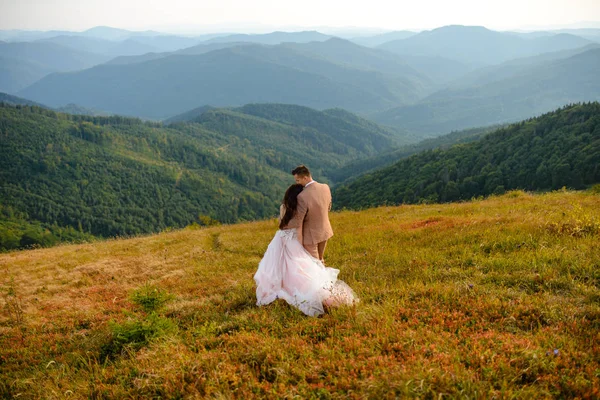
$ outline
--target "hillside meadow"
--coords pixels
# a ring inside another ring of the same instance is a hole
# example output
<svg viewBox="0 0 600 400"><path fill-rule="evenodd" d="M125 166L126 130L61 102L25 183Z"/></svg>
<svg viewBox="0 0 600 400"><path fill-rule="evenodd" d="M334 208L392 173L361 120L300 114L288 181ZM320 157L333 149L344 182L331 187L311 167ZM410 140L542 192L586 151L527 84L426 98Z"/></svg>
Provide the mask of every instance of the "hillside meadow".
<svg viewBox="0 0 600 400"><path fill-rule="evenodd" d="M202 228L194 227L148 236L1 254L0 397L39 398L396 398L599 398L600 387L600 189L584 191L559 191L536 195L520 191L462 203L391 207L331 213L335 233L326 252L326 264L341 269L340 278L354 288L361 300L357 306L331 310L321 318L310 318L281 302L262 308L255 307L253 273L277 226L276 220Z"/></svg>

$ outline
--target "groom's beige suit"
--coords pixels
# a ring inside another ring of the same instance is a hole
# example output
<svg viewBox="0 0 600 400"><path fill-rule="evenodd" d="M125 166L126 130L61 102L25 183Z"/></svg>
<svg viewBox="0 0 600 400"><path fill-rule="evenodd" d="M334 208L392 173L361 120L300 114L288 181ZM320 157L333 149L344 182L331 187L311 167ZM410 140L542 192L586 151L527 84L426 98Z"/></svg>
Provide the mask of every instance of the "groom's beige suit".
<svg viewBox="0 0 600 400"><path fill-rule="evenodd" d="M312 256L321 260L327 240L333 236L333 231L328 216L332 203L331 191L328 185L312 181L305 186L303 190L298 196L298 204L296 214L294 217L294 225L298 226L298 239Z"/></svg>

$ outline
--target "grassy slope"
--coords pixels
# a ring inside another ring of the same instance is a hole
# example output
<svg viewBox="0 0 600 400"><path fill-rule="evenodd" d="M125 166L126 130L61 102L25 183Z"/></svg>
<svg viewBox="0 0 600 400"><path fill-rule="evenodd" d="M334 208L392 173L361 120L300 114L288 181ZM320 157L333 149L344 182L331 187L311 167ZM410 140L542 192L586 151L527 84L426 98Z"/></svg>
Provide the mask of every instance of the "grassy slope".
<svg viewBox="0 0 600 400"><path fill-rule="evenodd" d="M556 192L540 195L512 192L506 195L467 203L391 207L331 214L335 234L326 253L327 264L341 269L340 277L356 290L362 301L357 307L334 310L321 318L311 319L282 303L256 308L252 275L277 226L275 220L194 230L186 229L153 236L1 254L3 309L0 320L0 396L89 398L205 396L225 397L380 398L399 396L435 398L444 393L455 397L504 398L598 397L600 393L600 302L600 195L589 192ZM113 332L132 332L133 320L155 335L146 345L120 353L103 362L98 355L117 340ZM175 296L152 317L132 302L131 294L146 283ZM23 307L22 322L7 307L20 301Z"/></svg>

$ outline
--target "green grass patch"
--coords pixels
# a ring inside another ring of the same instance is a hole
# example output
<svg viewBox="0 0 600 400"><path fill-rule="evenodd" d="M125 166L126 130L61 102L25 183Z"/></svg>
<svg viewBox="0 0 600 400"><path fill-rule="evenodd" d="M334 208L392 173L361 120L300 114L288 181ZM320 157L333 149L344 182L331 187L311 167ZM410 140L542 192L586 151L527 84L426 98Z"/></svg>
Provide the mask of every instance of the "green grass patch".
<svg viewBox="0 0 600 400"><path fill-rule="evenodd" d="M147 312L156 311L163 307L166 303L175 297L163 289L147 283L145 285L135 290L130 297L131 301Z"/></svg>
<svg viewBox="0 0 600 400"><path fill-rule="evenodd" d="M127 350L135 351L147 345L152 339L156 339L175 332L177 326L170 320L152 312L148 317L141 319L133 318L127 321L120 323L111 322L109 325L111 334L108 343L102 346L100 355L101 359L109 358L113 358L120 355Z"/></svg>

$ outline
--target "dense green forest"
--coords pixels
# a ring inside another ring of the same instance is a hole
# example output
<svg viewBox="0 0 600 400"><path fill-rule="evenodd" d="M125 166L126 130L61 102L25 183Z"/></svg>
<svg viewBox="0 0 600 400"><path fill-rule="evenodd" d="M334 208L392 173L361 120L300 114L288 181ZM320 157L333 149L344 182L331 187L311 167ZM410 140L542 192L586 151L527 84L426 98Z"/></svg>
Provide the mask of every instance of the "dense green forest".
<svg viewBox="0 0 600 400"><path fill-rule="evenodd" d="M0 249L22 248L34 245L49 246L60 242L89 240L95 237L127 236L196 224L230 223L274 216L284 189L293 181L288 171L300 163L308 164L318 180L334 182L344 176L351 178L365 168L375 167L396 157L397 163L334 188L334 203L337 208L359 208L387 204L455 201L517 188L532 190L550 190L565 186L578 189L600 181L600 103L570 105L549 114L489 132L491 128L463 131L410 146L396 147L402 140L384 128L339 109L319 111L304 107L278 104L254 104L232 109L207 109L192 118L168 125L115 116L107 117L64 114L34 106L0 104Z"/></svg>
<svg viewBox="0 0 600 400"><path fill-rule="evenodd" d="M312 167L317 177L325 179L323 172L340 166L352 160L369 156L394 143L394 138L384 130L355 116L332 111L332 115L301 107L276 105L257 105L247 107L263 116L284 114L295 123L289 124L281 117L279 122L233 110L209 110L197 122L173 124L169 126L122 117L107 117L64 114L34 106L14 106L1 104L0 113L0 250L37 244L48 245L61 241L78 241L92 236L106 237L155 232L170 227L180 227L192 224L228 223L269 217L276 214L279 201L285 189L293 180L289 173L294 166L304 162ZM345 129L330 129L333 124ZM312 117L319 117L317 125Z"/></svg>
<svg viewBox="0 0 600 400"><path fill-rule="evenodd" d="M570 105L542 116L505 127L483 137L480 141L456 145L448 149L431 150L406 158L391 166L366 175L348 184L337 187L334 192L335 208L363 208L387 204L430 202L446 202L469 199L476 196L499 194L511 189L540 190L558 189L564 186L580 190L588 185L600 182L600 102L591 103Z"/></svg>
<svg viewBox="0 0 600 400"><path fill-rule="evenodd" d="M485 135L500 128L500 124L486 127L475 128L452 132L448 134L434 138L423 140L417 143L403 145L399 147L390 149L371 157L354 161L339 168L334 170L328 171L327 175L329 179L336 183L346 183L368 172L383 168L409 156L428 150L440 148L446 148L456 144L472 142L480 139Z"/></svg>

